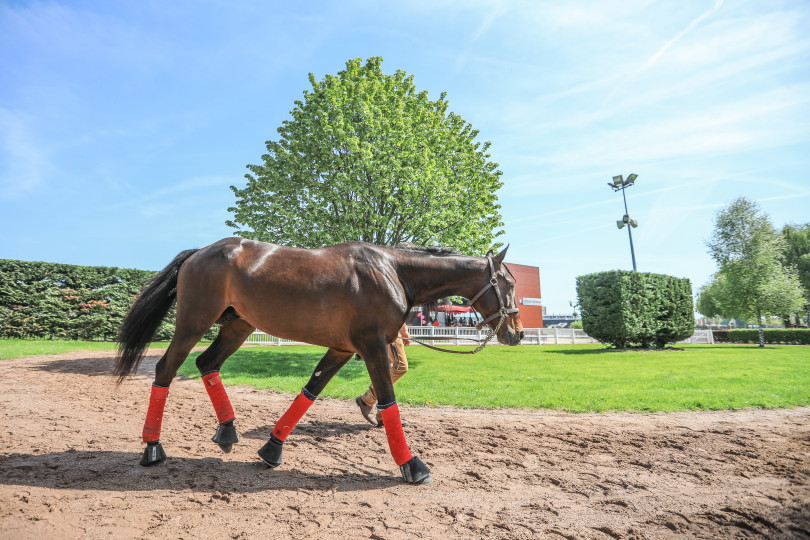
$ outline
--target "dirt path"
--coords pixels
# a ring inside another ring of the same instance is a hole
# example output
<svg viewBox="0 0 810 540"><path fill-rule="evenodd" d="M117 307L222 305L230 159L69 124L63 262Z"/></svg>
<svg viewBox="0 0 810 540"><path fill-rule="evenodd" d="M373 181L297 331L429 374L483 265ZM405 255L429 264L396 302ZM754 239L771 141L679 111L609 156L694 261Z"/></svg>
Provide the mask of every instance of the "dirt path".
<svg viewBox="0 0 810 540"><path fill-rule="evenodd" d="M160 467L140 468L141 430L156 355L148 357L138 375L116 389L109 375L113 360L109 351L5 360L0 371L0 406L4 412L0 441L0 538L31 538L347 538L705 538L755 536L774 538L810 538L810 409L696 413L571 415L564 413L401 408L411 450L431 467L434 483L424 486L404 485L388 452L384 432L363 422L352 402L328 399L318 400L287 441L283 465L273 471L261 464L256 453L293 397L241 387L229 388L241 440L228 455L210 441L216 422L209 400L199 381L179 380L173 384L166 409L162 441L170 459Z"/></svg>

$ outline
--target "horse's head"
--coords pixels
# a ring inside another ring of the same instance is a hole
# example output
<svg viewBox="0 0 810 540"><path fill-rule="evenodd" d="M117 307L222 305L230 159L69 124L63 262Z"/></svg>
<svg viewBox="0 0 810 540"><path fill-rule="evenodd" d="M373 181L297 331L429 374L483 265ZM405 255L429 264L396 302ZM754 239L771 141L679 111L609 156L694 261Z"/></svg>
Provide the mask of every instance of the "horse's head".
<svg viewBox="0 0 810 540"><path fill-rule="evenodd" d="M470 302L484 316L484 320L477 326L480 328L487 324L495 332L500 343L506 345L518 345L524 336L523 328L516 305L515 288L515 280L511 273L503 262L508 246L495 256L491 250L487 257L488 263L486 267L487 281L479 292Z"/></svg>

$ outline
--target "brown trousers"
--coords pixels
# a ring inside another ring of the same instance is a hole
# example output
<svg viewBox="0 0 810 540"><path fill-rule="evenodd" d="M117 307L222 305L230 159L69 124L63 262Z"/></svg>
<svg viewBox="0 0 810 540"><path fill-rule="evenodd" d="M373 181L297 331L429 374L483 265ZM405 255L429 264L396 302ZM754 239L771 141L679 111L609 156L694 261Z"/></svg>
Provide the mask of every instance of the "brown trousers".
<svg viewBox="0 0 810 540"><path fill-rule="evenodd" d="M395 342L389 345L388 353L390 368L391 379L393 384L408 371L408 364L402 339L398 337ZM377 403L377 397L372 385L368 389L361 397L362 401L371 407Z"/></svg>

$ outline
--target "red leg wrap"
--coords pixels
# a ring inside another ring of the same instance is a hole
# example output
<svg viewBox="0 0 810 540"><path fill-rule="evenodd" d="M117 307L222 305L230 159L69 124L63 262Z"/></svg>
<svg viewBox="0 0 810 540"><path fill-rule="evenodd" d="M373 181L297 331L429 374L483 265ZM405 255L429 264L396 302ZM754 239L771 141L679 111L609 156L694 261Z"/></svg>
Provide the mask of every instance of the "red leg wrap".
<svg viewBox="0 0 810 540"><path fill-rule="evenodd" d="M219 424L235 419L235 415L218 372L211 372L202 377L204 384L215 410Z"/></svg>
<svg viewBox="0 0 810 540"><path fill-rule="evenodd" d="M150 400L144 426L142 436L144 442L151 442L156 441L160 438L160 434L165 404L169 389L153 385L151 388Z"/></svg>
<svg viewBox="0 0 810 540"><path fill-rule="evenodd" d="M381 411L390 451L397 465L400 466L408 462L413 457L408 448L402 426L398 405L395 403Z"/></svg>
<svg viewBox="0 0 810 540"><path fill-rule="evenodd" d="M311 395L307 396L303 390L295 399L290 407L279 420L274 427L272 433L277 439L283 442L306 412L314 401L314 396L310 399Z"/></svg>

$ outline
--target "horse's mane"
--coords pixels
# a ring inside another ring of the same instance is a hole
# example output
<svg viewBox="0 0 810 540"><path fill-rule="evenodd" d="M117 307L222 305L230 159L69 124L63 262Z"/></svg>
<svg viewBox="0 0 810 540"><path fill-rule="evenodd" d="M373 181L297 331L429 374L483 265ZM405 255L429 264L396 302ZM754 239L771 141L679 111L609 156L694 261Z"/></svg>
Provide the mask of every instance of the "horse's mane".
<svg viewBox="0 0 810 540"><path fill-rule="evenodd" d="M459 255L459 253L451 248L440 246L418 246L409 242L405 242L394 246L393 247L398 250L437 256L455 255Z"/></svg>

